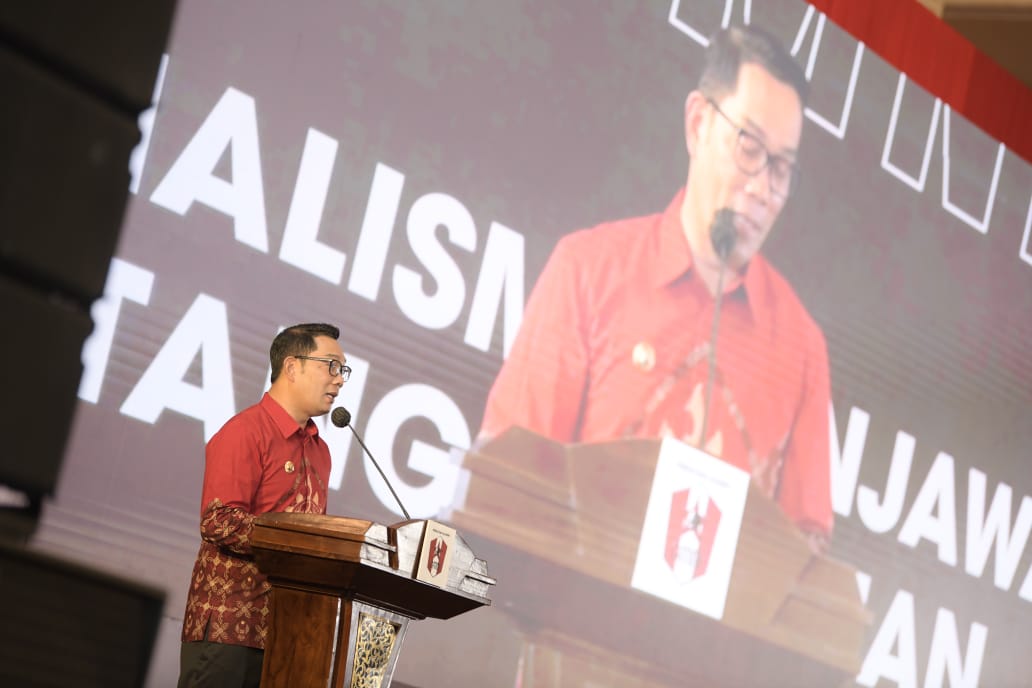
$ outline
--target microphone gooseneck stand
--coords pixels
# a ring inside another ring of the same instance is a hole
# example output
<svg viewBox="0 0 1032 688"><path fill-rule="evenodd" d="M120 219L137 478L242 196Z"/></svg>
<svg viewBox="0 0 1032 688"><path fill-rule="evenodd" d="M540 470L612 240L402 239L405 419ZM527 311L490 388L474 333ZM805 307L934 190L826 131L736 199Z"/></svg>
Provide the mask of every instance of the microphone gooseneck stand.
<svg viewBox="0 0 1032 688"><path fill-rule="evenodd" d="M712 389L715 381L716 365L716 352L725 273L727 269L727 262L737 240L737 231L735 225L735 213L727 207L717 211L710 229L710 238L714 249L720 260L713 318L708 356L708 368L704 394L703 415L697 448L705 450L710 410Z"/></svg>

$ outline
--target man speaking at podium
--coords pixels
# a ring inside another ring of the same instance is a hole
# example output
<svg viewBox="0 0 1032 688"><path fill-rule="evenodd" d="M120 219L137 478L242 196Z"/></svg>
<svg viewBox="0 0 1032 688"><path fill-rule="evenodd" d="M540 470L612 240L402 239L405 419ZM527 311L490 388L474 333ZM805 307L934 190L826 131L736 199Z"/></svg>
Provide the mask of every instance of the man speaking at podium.
<svg viewBox="0 0 1032 688"><path fill-rule="evenodd" d="M815 551L825 547L832 528L829 476L829 373L825 338L788 283L759 252L798 179L797 162L808 83L800 67L771 34L752 28L734 28L717 33L710 42L698 87L686 97L683 130L690 161L686 183L663 213L608 223L561 238L528 299L520 331L488 397L480 439L495 436L515 424L563 442L597 442L623 437L677 437L749 472L758 486L807 534ZM729 218L731 243L723 260L711 235L719 217ZM718 337L712 342L716 307L720 304Z"/></svg>
<svg viewBox="0 0 1032 688"><path fill-rule="evenodd" d="M326 414L351 372L338 341L339 328L324 324L301 324L284 329L274 340L270 348L271 387L259 402L230 419L207 443L201 506L201 545L193 571L182 632L180 687L259 687L268 622L270 585L253 562L250 538L256 516L269 512L326 513L330 453L311 418Z"/></svg>

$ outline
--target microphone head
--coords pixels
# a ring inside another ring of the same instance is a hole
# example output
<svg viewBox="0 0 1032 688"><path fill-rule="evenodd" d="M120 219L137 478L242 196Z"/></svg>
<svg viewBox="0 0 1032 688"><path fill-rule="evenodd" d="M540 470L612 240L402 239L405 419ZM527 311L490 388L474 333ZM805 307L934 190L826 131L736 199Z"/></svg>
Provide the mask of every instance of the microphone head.
<svg viewBox="0 0 1032 688"><path fill-rule="evenodd" d="M717 255L725 262L735 247L737 236L737 230L735 224L735 212L729 208L722 208L716 212L710 230L710 236L713 247Z"/></svg>
<svg viewBox="0 0 1032 688"><path fill-rule="evenodd" d="M349 425L351 418L350 412L345 407L336 407L331 414L331 420L334 425L338 427L343 428Z"/></svg>

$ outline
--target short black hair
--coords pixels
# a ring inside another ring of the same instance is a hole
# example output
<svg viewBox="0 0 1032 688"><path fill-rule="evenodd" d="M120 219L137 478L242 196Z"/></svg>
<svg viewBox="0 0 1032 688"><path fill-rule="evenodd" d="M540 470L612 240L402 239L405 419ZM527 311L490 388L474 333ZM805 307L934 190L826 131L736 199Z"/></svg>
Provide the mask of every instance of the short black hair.
<svg viewBox="0 0 1032 688"><path fill-rule="evenodd" d="M798 94L801 104L805 106L809 93L809 83L802 68L774 35L762 29L751 27L732 27L719 31L712 36L704 58L704 66L697 89L706 96L717 101L735 91L740 69L743 64L751 63L759 65L778 80L791 86Z"/></svg>
<svg viewBox="0 0 1032 688"><path fill-rule="evenodd" d="M289 357L307 355L317 348L315 337L320 336L330 337L335 340L339 338L339 327L323 323L299 324L286 328L275 337L270 348L271 382L275 382L282 370L284 360Z"/></svg>

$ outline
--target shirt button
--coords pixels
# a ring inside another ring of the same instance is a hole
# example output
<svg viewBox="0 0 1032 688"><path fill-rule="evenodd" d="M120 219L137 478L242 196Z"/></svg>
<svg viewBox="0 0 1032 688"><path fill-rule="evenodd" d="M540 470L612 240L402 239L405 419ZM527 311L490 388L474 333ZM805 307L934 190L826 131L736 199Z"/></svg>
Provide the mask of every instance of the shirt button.
<svg viewBox="0 0 1032 688"><path fill-rule="evenodd" d="M656 361L656 355L654 347L650 343L642 341L636 344L632 351L631 357L633 366L643 372L649 372L654 368Z"/></svg>

